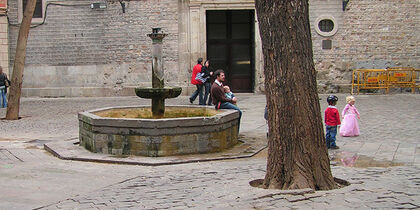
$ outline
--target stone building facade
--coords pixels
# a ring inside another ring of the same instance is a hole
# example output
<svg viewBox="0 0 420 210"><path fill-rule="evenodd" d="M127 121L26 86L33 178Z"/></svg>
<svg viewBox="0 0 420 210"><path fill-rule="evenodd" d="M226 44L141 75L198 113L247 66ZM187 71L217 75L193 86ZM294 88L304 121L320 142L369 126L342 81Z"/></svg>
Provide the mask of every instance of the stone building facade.
<svg viewBox="0 0 420 210"><path fill-rule="evenodd" d="M192 67L198 57L210 58L213 68L225 68L231 84L237 92L264 92L263 61L257 19L253 0L126 0L121 2L113 0L74 0L60 1L38 0L41 12L33 19L33 27L30 31L24 73L23 96L61 97L78 96L105 96L134 95L134 86L151 86L151 40L146 35L155 27L160 27L168 35L163 41L163 54L165 74L165 83L169 86L183 86L183 95L190 94L195 88L189 83ZM419 46L419 0L350 0L344 9L342 0L310 0L310 19L314 56L320 92L349 92L351 83L351 71L357 68L384 68L388 66L412 66L418 68L420 55ZM27 0L9 0L7 13L8 23L3 27L5 16L0 16L0 35L7 34L8 42L2 42L4 36L0 36L0 63L11 71L13 63L19 26L22 17L23 3ZM2 60L5 52L9 59Z"/></svg>
<svg viewBox="0 0 420 210"><path fill-rule="evenodd" d="M9 60L8 35L8 29L7 8L7 4L5 0L0 0L0 66L2 66L3 70L3 72L9 72Z"/></svg>

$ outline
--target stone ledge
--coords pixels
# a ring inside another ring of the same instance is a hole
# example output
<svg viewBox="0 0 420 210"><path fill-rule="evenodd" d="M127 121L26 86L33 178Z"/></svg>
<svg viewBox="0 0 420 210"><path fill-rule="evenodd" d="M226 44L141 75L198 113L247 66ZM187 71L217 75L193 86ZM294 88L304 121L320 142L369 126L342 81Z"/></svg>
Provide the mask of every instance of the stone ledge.
<svg viewBox="0 0 420 210"><path fill-rule="evenodd" d="M130 156L120 156L98 153L93 153L78 145L79 139L67 140L60 140L44 144L44 149L53 155L63 160L67 160L91 162L117 164L133 165L154 166L169 165L202 162L226 160L246 158L251 158L267 147L267 139L251 138L245 138L245 136L240 136L239 140L241 143L228 150L221 152L205 154L185 155L176 156L158 157Z"/></svg>
<svg viewBox="0 0 420 210"><path fill-rule="evenodd" d="M227 123L238 119L239 115L237 111L229 109L219 109L214 116L206 117L183 117L171 118L153 119L131 118L118 118L102 117L94 114L101 111L111 110L144 108L148 108L151 106L116 106L114 107L108 107L91 110L78 113L78 120L94 126L100 126L118 128L124 128L128 129L137 128L141 125L141 129L155 129L158 127L164 129L181 128L185 129L188 127L200 127L200 130L206 130L205 126L217 125L223 123ZM213 106L202 106L198 107L193 105L170 105L166 108L187 108L200 110L205 109L215 110Z"/></svg>
<svg viewBox="0 0 420 210"><path fill-rule="evenodd" d="M51 98L60 97L100 97L123 96L135 96L135 90L136 86L125 86L120 88L110 87L52 87L36 88L32 88L26 87L22 88L22 96L25 97L53 97ZM190 95L194 92L196 88L191 86L181 86L182 90L181 95L185 96Z"/></svg>

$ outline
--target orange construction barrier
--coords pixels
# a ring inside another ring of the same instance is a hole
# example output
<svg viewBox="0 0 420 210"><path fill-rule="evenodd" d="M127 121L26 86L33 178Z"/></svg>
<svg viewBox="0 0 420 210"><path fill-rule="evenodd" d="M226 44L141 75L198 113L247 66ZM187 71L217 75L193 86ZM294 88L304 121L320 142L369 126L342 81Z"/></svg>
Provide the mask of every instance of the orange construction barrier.
<svg viewBox="0 0 420 210"><path fill-rule="evenodd" d="M352 95L356 89L359 95L360 90L375 89L385 89L388 94L390 88L411 88L413 94L415 92L415 88L420 88L420 80L419 78L420 74L420 70L417 70L411 67L391 67L393 68L381 69L359 69L353 70L352 79Z"/></svg>
<svg viewBox="0 0 420 210"><path fill-rule="evenodd" d="M361 89L363 90L370 89L386 89L388 93L389 86L388 88L387 84L388 76L386 70L384 69L355 69L357 70L353 70L352 83L352 93L353 95L355 89L357 90L357 94L359 94Z"/></svg>

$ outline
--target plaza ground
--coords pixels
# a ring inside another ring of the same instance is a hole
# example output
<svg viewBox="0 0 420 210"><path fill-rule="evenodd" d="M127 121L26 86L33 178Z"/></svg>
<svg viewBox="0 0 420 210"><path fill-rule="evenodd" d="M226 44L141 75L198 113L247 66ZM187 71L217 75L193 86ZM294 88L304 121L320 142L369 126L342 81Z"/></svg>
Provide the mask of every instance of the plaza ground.
<svg viewBox="0 0 420 210"><path fill-rule="evenodd" d="M360 124L361 136L348 138L338 137L337 142L341 149L330 151L333 176L350 181L350 186L335 190L291 195L279 190L267 190L250 187L249 181L264 178L266 166L266 150L251 158L152 167L123 165L61 160L43 150L43 143L78 139L78 112L102 107L132 105L150 105L150 100L133 97L83 98L23 98L21 102L20 120L14 121L0 120L0 209L131 209L183 209L187 208L198 209L285 209L289 208L314 209L329 209L337 208L352 209L393 208L420 209L420 94L393 94L391 95L356 95L356 106L361 114ZM240 133L245 138L258 138L262 141L266 141L267 126L263 116L265 101L265 95L239 94L238 106L243 110ZM178 98L167 100L167 104L189 104L187 95ZM340 111L344 108L346 95L338 94L339 100L337 106ZM343 166L343 162L352 157L357 157L354 167ZM321 113L326 107L326 95L320 95ZM0 109L0 116L5 117L5 109Z"/></svg>

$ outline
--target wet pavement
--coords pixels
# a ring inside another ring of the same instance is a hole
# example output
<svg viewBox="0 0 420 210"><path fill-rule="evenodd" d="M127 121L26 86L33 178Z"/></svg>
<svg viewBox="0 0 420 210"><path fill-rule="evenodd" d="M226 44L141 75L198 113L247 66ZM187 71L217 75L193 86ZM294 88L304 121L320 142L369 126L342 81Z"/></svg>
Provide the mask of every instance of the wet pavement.
<svg viewBox="0 0 420 210"><path fill-rule="evenodd" d="M20 115L24 118L17 121L0 121L0 209L166 209L203 209L207 208L226 209L330 209L334 208L355 209L393 209L397 208L410 209L420 209L420 94L396 94L394 95L356 95L356 106L361 114L360 125L361 135L357 137L337 137L337 143L341 149L330 151L332 172L335 177L349 181L351 185L337 190L312 192L304 191L290 194L280 190L267 190L251 187L249 181L264 178L266 167L266 149L251 158L159 166L125 165L75 161L58 159L43 149L43 144L61 141L74 141L78 136L77 112L103 107L118 105L146 105L151 101L134 97L92 98L22 98ZM263 117L265 102L265 95L239 94L238 106L243 110L240 133L243 137L265 142L267 126ZM167 100L166 104L189 104L187 96L175 99ZM345 95L338 94L339 100L337 106L341 112L345 104ZM321 95L321 112L326 108L326 95ZM0 116L5 116L5 109L0 109Z"/></svg>

